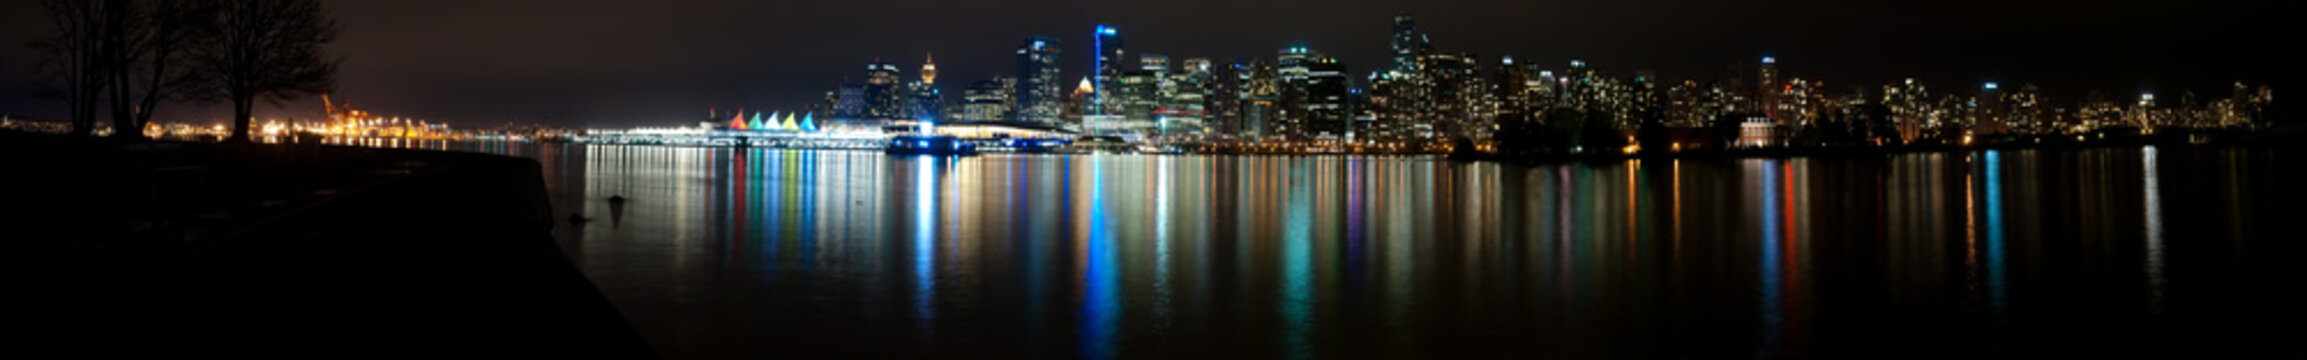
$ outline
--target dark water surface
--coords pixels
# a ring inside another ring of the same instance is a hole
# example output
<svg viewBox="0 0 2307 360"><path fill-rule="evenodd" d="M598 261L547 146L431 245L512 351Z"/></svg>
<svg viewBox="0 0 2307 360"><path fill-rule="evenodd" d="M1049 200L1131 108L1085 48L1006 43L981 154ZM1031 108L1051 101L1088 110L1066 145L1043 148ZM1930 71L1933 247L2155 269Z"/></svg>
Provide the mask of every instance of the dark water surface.
<svg viewBox="0 0 2307 360"><path fill-rule="evenodd" d="M558 207L596 220L560 230L566 251L664 356L674 358L791 356L1043 358L1190 357L1310 358L1559 357L1649 358L2207 356L2300 357L2307 317L2293 207L2299 206L2293 151L2278 149L2142 148L1913 154L1869 158L1670 160L1540 166L1448 162L1430 158L990 155L964 158L895 157L873 152L523 144L467 148L541 159Z"/></svg>

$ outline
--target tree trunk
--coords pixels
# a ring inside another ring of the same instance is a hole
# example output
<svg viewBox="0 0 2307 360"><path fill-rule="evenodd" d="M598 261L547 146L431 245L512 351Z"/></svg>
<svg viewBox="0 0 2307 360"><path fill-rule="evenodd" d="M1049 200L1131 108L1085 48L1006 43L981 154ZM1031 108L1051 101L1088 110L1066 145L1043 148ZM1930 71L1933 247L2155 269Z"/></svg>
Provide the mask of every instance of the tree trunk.
<svg viewBox="0 0 2307 360"><path fill-rule="evenodd" d="M255 99L251 96L236 93L233 100L234 110L232 133L226 142L243 143L250 143L249 129L252 116L252 105Z"/></svg>

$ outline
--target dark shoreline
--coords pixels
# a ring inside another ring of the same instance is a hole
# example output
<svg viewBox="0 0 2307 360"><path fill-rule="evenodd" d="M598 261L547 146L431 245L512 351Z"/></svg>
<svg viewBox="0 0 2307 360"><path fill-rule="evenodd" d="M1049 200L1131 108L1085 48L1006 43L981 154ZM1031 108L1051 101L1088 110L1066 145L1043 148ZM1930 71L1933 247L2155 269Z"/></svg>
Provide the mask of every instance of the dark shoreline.
<svg viewBox="0 0 2307 360"><path fill-rule="evenodd" d="M474 153L299 145L262 145L120 140L0 131L0 150L14 153L2 165L27 175L6 178L14 209L28 213L6 218L12 260L33 271L16 274L31 306L15 307L13 327L36 335L25 354L81 354L96 357L204 354L265 357L293 356L490 354L500 356L654 357L647 344L552 240L555 224L539 165L533 160Z"/></svg>

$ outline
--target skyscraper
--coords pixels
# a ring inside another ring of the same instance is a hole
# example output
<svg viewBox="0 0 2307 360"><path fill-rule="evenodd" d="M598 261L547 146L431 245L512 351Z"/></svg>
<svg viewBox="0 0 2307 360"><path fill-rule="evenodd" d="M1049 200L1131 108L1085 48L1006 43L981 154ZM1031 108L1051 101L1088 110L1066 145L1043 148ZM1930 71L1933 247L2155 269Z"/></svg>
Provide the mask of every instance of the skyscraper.
<svg viewBox="0 0 2307 360"><path fill-rule="evenodd" d="M1183 61L1178 73L1169 75L1162 84L1163 104L1156 111L1156 117L1166 136L1196 136L1205 134L1209 131L1208 122L1210 116L1208 95L1210 91L1212 75L1208 58L1190 58Z"/></svg>
<svg viewBox="0 0 2307 360"><path fill-rule="evenodd" d="M1348 106L1351 87L1346 64L1332 57L1320 56L1309 59L1305 62L1306 71L1304 90L1304 99L1301 104L1303 115L1302 120L1295 129L1302 138L1331 139L1342 139L1349 136L1351 129L1351 110Z"/></svg>
<svg viewBox="0 0 2307 360"><path fill-rule="evenodd" d="M1233 63L1212 67L1205 87L1209 91L1205 95L1212 131L1223 136L1240 136L1244 129L1241 122L1242 82L1240 75L1245 65L1240 63Z"/></svg>
<svg viewBox="0 0 2307 360"><path fill-rule="evenodd" d="M921 82L925 85L934 86L934 82L937 75L937 69L934 63L934 56L932 52L925 55L925 62L920 72Z"/></svg>
<svg viewBox="0 0 2307 360"><path fill-rule="evenodd" d="M1532 114L1527 88L1529 75L1526 64L1517 64L1512 56L1503 56L1497 69L1493 74L1494 79L1493 96L1497 102L1495 112L1499 121L1528 121L1524 116Z"/></svg>
<svg viewBox="0 0 2307 360"><path fill-rule="evenodd" d="M1973 133L1980 135L1991 135L2005 133L2007 126L2007 112L2004 95L1997 82L1985 82L1982 86L1979 94L1973 100L1976 107L1974 114L1976 121L1973 127Z"/></svg>
<svg viewBox="0 0 2307 360"><path fill-rule="evenodd" d="M1016 95L1014 78L998 77L972 83L966 88L963 97L963 115L960 121L981 122L1005 121L1011 119L1010 112L1016 108L1014 99Z"/></svg>
<svg viewBox="0 0 2307 360"><path fill-rule="evenodd" d="M1113 88L1126 68L1120 62L1126 59L1125 45L1116 28L1105 25L1098 25L1093 34L1095 49L1092 82L1093 91L1089 107L1094 115L1118 114L1120 103L1108 99L1113 96Z"/></svg>
<svg viewBox="0 0 2307 360"><path fill-rule="evenodd" d="M1307 130L1306 105L1308 101L1307 82L1313 61L1322 56L1305 46L1294 46L1280 50L1277 57L1276 73L1278 77L1276 85L1277 89L1276 116L1269 124L1272 135L1299 138L1309 134Z"/></svg>
<svg viewBox="0 0 2307 360"><path fill-rule="evenodd" d="M1058 125L1063 96L1060 78L1060 51L1057 38L1036 36L1026 38L1017 50L1018 76L1015 99L1016 109L1013 113L1016 121L1052 125Z"/></svg>
<svg viewBox="0 0 2307 360"><path fill-rule="evenodd" d="M1171 73L1170 64L1170 58L1164 55L1148 53L1140 55L1139 62L1139 69L1150 72L1157 77L1166 77Z"/></svg>
<svg viewBox="0 0 2307 360"><path fill-rule="evenodd" d="M1778 71L1775 56L1763 56L1761 61L1757 76L1757 91L1754 98L1760 101L1758 105L1763 111L1764 116L1777 120L1782 120L1782 114L1779 114L1779 99L1781 90L1778 81Z"/></svg>
<svg viewBox="0 0 2307 360"><path fill-rule="evenodd" d="M1419 52L1424 42L1425 37L1417 32L1414 16L1407 14L1398 14L1393 19L1393 25L1391 39L1392 61L1391 70L1403 73L1417 73Z"/></svg>
<svg viewBox="0 0 2307 360"><path fill-rule="evenodd" d="M1473 54L1435 52L1423 55L1420 59L1422 98L1418 105L1423 108L1421 120L1432 120L1431 127L1438 135L1451 138L1488 138L1488 119L1481 116L1487 112L1478 111L1488 90L1478 75L1478 61Z"/></svg>
<svg viewBox="0 0 2307 360"><path fill-rule="evenodd" d="M1272 130L1280 109L1279 101L1280 93L1278 81L1279 75L1273 63L1263 59L1256 59L1238 71L1237 78L1243 85L1240 93L1241 119L1241 136L1256 139L1274 135Z"/></svg>
<svg viewBox="0 0 2307 360"><path fill-rule="evenodd" d="M911 113L907 108L908 103L902 94L898 68L894 65L875 59L868 67L866 90L865 118L878 120L901 119L911 118Z"/></svg>
<svg viewBox="0 0 2307 360"><path fill-rule="evenodd" d="M916 120L938 122L945 119L938 119L942 113L942 95L940 90L935 87L936 67L932 56L925 58L925 62L922 67L920 81L909 84L911 89L910 106L911 118Z"/></svg>
<svg viewBox="0 0 2307 360"><path fill-rule="evenodd" d="M846 121L855 121L866 118L867 101L867 92L865 87L855 85L845 84L836 89L838 101L833 107L837 118Z"/></svg>

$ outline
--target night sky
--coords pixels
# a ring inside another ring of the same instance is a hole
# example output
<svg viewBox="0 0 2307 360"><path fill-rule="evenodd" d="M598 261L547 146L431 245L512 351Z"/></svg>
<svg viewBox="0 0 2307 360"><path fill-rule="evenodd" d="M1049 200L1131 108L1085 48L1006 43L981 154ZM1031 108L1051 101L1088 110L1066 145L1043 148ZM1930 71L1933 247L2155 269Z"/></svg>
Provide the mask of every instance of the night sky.
<svg viewBox="0 0 2307 360"><path fill-rule="evenodd" d="M1891 2L1819 0L1765 1L1641 0L1585 1L1499 1L1245 0L1221 1L829 1L561 0L553 1L329 1L345 31L331 49L345 58L339 93L370 112L446 121L466 128L515 122L609 126L694 124L709 108L800 109L846 78L862 80L864 65L878 57L899 65L910 82L925 54L935 52L941 73L938 83L951 100L968 82L1014 71L1014 48L1025 35L1059 36L1065 49L1067 84L1078 80L1092 61L1088 34L1097 23L1117 25L1133 52L1243 62L1298 43L1343 59L1356 75L1385 64L1391 15L1412 12L1439 51L1479 53L1487 70L1503 54L1558 70L1576 57L1619 77L1646 68L1670 79L1720 79L1748 72L1761 55L1775 55L1787 76L1823 80L1838 94L1860 85L1872 93L1885 83L1914 76L1943 91L1973 88L1980 82L2037 83L2064 102L2092 88L2127 97L2146 90L2171 95L2189 87L2206 99L2223 97L2232 81L2281 84L2280 48L2298 46L2279 2L1921 1ZM0 1L0 111L20 118L61 119L61 103L34 97L36 56L22 45L49 32L45 14L34 0ZM321 106L315 97L259 116L317 117ZM213 108L174 105L178 120L215 121L225 117Z"/></svg>

